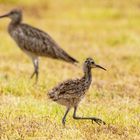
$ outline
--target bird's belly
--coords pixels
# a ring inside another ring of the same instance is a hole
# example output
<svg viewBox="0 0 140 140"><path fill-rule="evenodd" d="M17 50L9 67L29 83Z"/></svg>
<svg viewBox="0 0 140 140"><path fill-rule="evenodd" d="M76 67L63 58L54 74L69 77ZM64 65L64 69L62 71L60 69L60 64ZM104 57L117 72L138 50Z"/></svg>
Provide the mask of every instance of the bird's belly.
<svg viewBox="0 0 140 140"><path fill-rule="evenodd" d="M56 102L62 105L66 106L73 107L79 104L79 103L82 99L84 96L80 96L80 98L76 97L78 98L62 98L57 100Z"/></svg>

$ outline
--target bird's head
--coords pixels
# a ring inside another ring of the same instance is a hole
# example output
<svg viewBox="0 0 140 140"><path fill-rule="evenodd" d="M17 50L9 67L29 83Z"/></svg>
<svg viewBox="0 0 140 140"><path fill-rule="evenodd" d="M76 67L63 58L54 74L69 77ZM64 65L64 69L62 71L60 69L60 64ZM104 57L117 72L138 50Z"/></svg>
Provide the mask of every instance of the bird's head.
<svg viewBox="0 0 140 140"><path fill-rule="evenodd" d="M99 68L105 70L106 70L106 69L99 65L95 63L95 61L91 58L87 58L84 63L84 69L86 67L87 68L91 68L89 69L94 68Z"/></svg>
<svg viewBox="0 0 140 140"><path fill-rule="evenodd" d="M1 16L0 17L1 18L8 17L14 22L20 22L22 19L22 11L19 9L14 9L9 12Z"/></svg>

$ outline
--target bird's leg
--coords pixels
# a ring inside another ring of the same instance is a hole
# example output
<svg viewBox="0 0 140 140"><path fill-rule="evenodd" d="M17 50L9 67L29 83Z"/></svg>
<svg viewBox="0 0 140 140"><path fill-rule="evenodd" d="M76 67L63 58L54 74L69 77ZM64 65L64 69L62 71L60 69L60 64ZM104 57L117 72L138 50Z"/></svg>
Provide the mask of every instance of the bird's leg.
<svg viewBox="0 0 140 140"><path fill-rule="evenodd" d="M62 124L65 126L66 117L68 113L70 110L69 106L66 111L62 120Z"/></svg>
<svg viewBox="0 0 140 140"><path fill-rule="evenodd" d="M74 111L73 116L74 119L78 119L91 120L93 124L93 121L95 121L98 125L103 124L105 125L106 123L100 119L95 117L77 117L76 115L77 107L78 106L74 107Z"/></svg>
<svg viewBox="0 0 140 140"><path fill-rule="evenodd" d="M38 72L39 66L38 58L34 58L32 59L34 67L34 71L32 75L31 74L31 78L35 77L33 76L36 75L36 83L38 81L38 77L39 71Z"/></svg>

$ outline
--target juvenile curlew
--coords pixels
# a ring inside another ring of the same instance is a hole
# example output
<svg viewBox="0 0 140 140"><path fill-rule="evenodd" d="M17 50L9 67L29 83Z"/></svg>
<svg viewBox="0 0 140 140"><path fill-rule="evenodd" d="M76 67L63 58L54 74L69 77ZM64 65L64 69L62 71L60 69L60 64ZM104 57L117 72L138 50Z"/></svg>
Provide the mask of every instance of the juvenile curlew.
<svg viewBox="0 0 140 140"><path fill-rule="evenodd" d="M63 60L70 63L77 63L78 61L72 57L61 48L60 47L52 38L51 36L41 30L31 26L27 24L22 23L22 11L18 9L15 9L11 11L4 15L0 16L0 18L8 17L12 20L11 21L8 27L8 31L10 35L15 41L16 43L22 51L26 53L32 60L34 67L34 71L32 75L31 74L31 79L35 74L36 76L36 81L38 80L39 68L39 62L38 57L40 56L49 57L51 58Z"/></svg>
<svg viewBox="0 0 140 140"><path fill-rule="evenodd" d="M67 108L64 116L62 120L63 125L65 125L66 117L71 108L74 107L74 111L73 116L74 119L86 119L94 121L99 124L105 124L105 122L98 118L94 117L77 117L76 114L77 108L79 103L84 96L86 91L89 89L92 80L92 76L91 69L94 68L99 68L105 70L106 70L105 68L101 67L102 66L96 64L92 58L87 58L85 62L84 63L83 67L84 75L81 79L69 80L66 81L61 83L57 86L52 89L48 94L49 98L58 103L62 105L66 106L66 109Z"/></svg>

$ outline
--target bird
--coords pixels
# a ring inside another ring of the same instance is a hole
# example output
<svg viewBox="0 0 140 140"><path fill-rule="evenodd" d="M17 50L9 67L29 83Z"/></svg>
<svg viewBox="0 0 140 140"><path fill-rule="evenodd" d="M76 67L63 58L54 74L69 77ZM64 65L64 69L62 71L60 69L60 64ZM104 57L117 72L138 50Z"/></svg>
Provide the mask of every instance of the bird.
<svg viewBox="0 0 140 140"><path fill-rule="evenodd" d="M102 69L106 71L106 69L99 65L95 63L95 61L90 57L86 59L83 65L83 69L84 75L83 74L82 78L74 79L67 80L59 84L55 87L50 90L47 95L49 99L50 99L53 101L66 107L66 111L63 118L62 119L62 123L65 127L66 117L71 108L74 108L73 118L77 120L91 120L93 124L93 122L95 122L100 125L101 124L106 124L105 122L100 119L96 117L78 117L76 114L78 106L80 102L85 95L85 94L89 88L91 84L92 80L92 74L91 69L94 68L98 68Z"/></svg>
<svg viewBox="0 0 140 140"><path fill-rule="evenodd" d="M12 9L11 11L1 16L0 17L0 18L9 17L11 20L8 27L8 32L10 35L14 40L19 48L30 57L33 63L34 67L34 71L31 76L31 78L33 78L35 74L36 78L36 81L38 81L39 69L39 57L48 57L61 60L74 64L78 63L78 61L74 58L71 56L58 45L49 34L37 28L27 24L23 23L22 22L22 10L20 9Z"/></svg>

